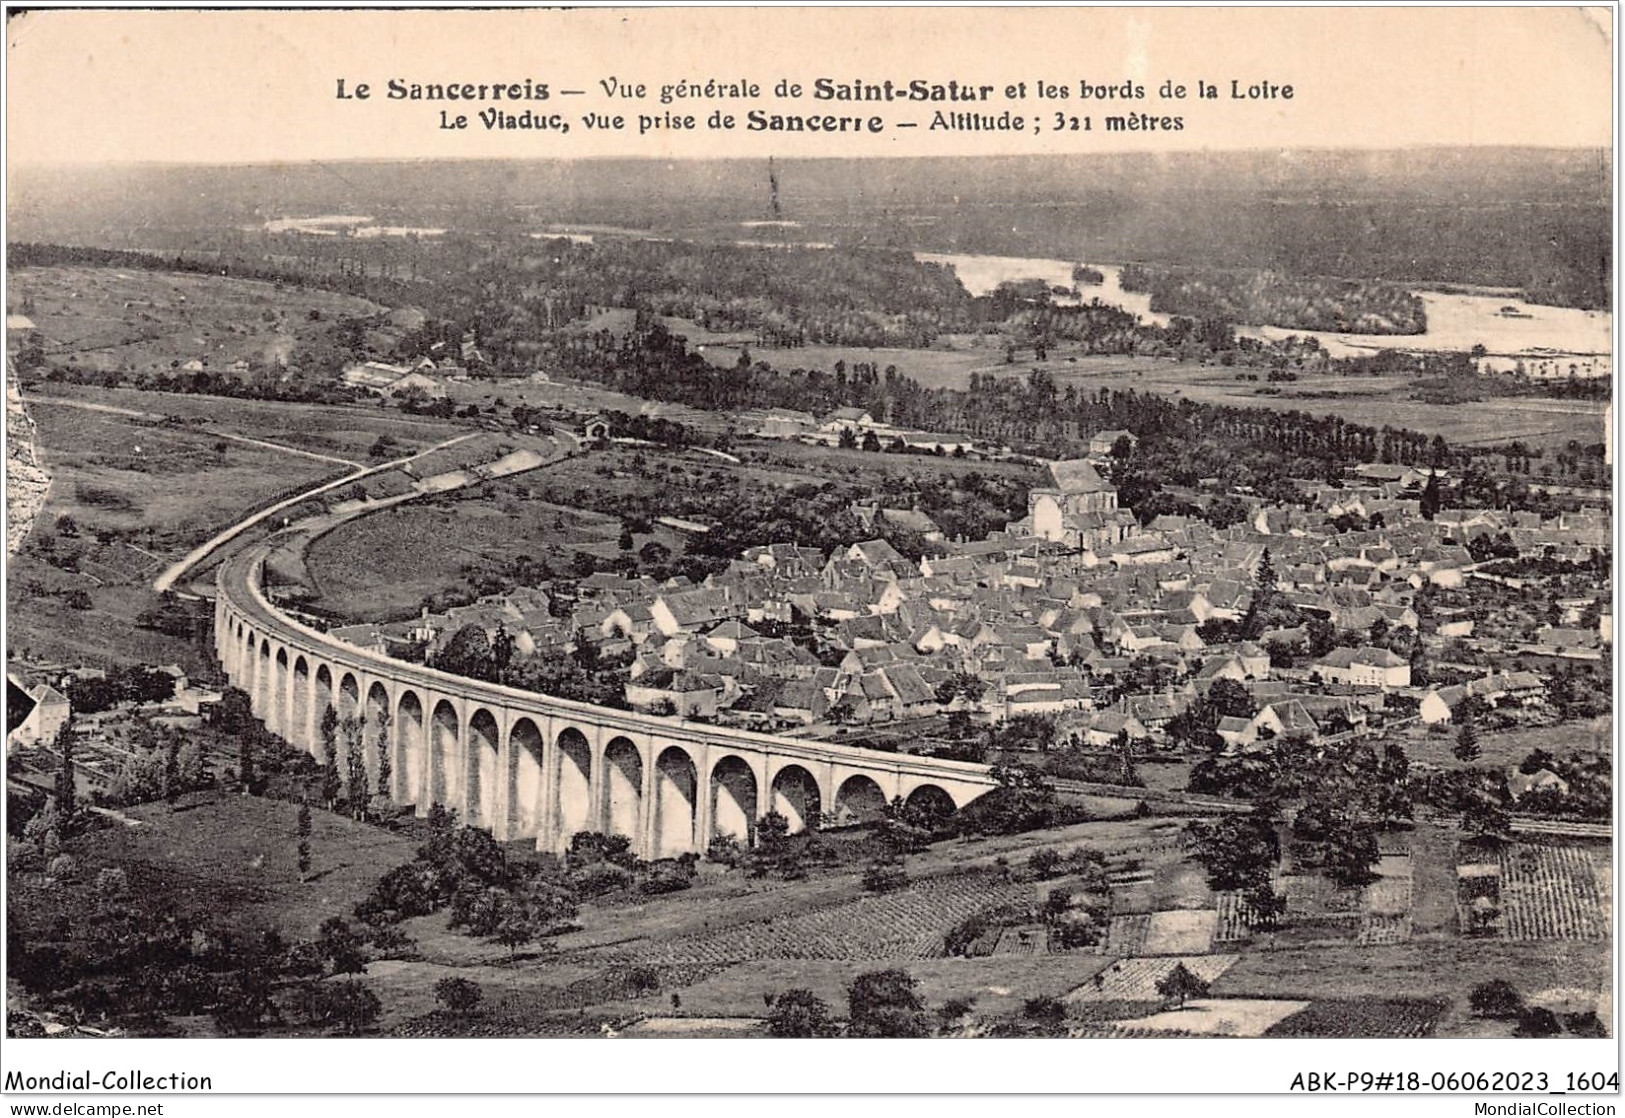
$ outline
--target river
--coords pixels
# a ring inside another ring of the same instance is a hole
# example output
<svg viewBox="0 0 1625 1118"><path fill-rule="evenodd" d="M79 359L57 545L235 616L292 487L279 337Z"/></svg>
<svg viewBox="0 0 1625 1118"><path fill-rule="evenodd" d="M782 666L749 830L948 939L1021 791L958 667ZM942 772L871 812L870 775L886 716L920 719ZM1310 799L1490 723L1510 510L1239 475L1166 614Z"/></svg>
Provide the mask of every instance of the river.
<svg viewBox="0 0 1625 1118"><path fill-rule="evenodd" d="M1315 337L1334 357L1368 354L1384 348L1465 351L1480 343L1496 355L1610 354L1612 350L1612 315L1608 312L1532 304L1510 297L1457 294L1413 288L1424 302L1429 324L1425 335L1362 335L1296 330L1270 326L1237 328L1242 335L1274 339L1295 336ZM1072 261L965 254L915 253L918 260L952 266L971 295L986 295L1004 281L1039 279L1052 286L1073 288ZM1146 322L1165 326L1170 316L1151 312L1149 294L1123 291L1120 266L1089 263L1106 277L1101 285L1079 287L1081 300L1100 299L1137 315ZM1056 299L1062 305L1074 300Z"/></svg>

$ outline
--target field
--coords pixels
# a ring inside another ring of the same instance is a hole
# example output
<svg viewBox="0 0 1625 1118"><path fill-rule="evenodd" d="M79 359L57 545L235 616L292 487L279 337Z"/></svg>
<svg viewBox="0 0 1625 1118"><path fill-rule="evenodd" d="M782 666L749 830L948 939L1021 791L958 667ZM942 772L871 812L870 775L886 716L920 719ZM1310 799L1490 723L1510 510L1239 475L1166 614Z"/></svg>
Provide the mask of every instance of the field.
<svg viewBox="0 0 1625 1118"><path fill-rule="evenodd" d="M589 502L652 497L663 491L707 493L732 480L755 491L777 491L802 483L846 482L864 490L885 493L903 477L954 477L978 470L984 477L1024 478L1027 469L1016 465L870 453L763 441L742 446L739 466L693 451L621 446L552 463L535 473L481 487L478 498L421 502L356 520L317 540L306 557L326 611L353 620L397 619L416 613L425 596L462 584L465 568L495 568L523 555L565 573L576 555L583 552L611 560L619 555L620 519L578 507ZM634 552L655 541L677 557L685 552L684 534L656 524L652 533L634 533Z"/></svg>
<svg viewBox="0 0 1625 1118"><path fill-rule="evenodd" d="M993 874L959 874L913 883L893 893L860 897L847 903L733 926L721 931L683 937L669 942L627 946L641 961L730 963L760 959L833 959L852 960L927 959L941 957L943 935L956 923L979 910L1032 899L1032 886L1007 882Z"/></svg>
<svg viewBox="0 0 1625 1118"><path fill-rule="evenodd" d="M1264 1035L1307 1007L1305 1002L1259 999L1194 999L1177 1008L1143 1017L1125 1019L1113 1023L1112 1036L1180 1035L1234 1037L1256 1037Z"/></svg>
<svg viewBox="0 0 1625 1118"><path fill-rule="evenodd" d="M1378 427L1386 425L1441 435L1453 445L1498 444L1518 439L1530 445L1560 448L1573 438L1590 444L1604 439L1602 403L1522 397L1441 406L1410 399L1411 380L1400 377L1305 376L1283 388L1279 395L1258 393L1263 383L1236 381L1236 370L1217 366L1182 364L1150 358L1114 357L1079 357L1074 360L1052 358L1047 366L1062 387L1074 383L1080 392L1133 390L1186 398L1215 405L1303 411L1313 414L1334 414L1348 421ZM1033 364L1024 361L1010 371L1025 373Z"/></svg>
<svg viewBox="0 0 1625 1118"><path fill-rule="evenodd" d="M1539 845L1519 843L1505 848L1501 856L1502 935L1509 940L1610 940L1611 915L1608 893L1604 887L1612 878L1612 860L1605 851L1566 845Z"/></svg>
<svg viewBox="0 0 1625 1118"><path fill-rule="evenodd" d="M1083 985L1075 989L1066 1000L1073 1004L1096 1002L1157 1002L1160 998L1155 985L1181 964L1202 980L1215 984L1236 963L1238 956L1231 954L1203 954L1158 958L1128 958L1115 961L1101 969L1100 981Z"/></svg>
<svg viewBox="0 0 1625 1118"><path fill-rule="evenodd" d="M412 858L412 844L382 831L325 811L312 812L312 878L300 883L296 861L296 805L289 803L223 794L201 794L182 798L174 810L162 803L124 809L134 825L114 825L71 841L69 848L80 861L80 880L88 882L105 866L121 866L130 879L130 895L151 911L211 922L223 919L230 928L244 932L277 927L287 937L311 937L325 918L348 910L385 871ZM95 892L87 886L60 889L30 875L13 875L8 903L27 928L46 928L61 915L75 922L89 918Z"/></svg>
<svg viewBox="0 0 1625 1118"><path fill-rule="evenodd" d="M205 359L211 369L222 369L235 360L286 363L300 347L328 331L334 318L375 315L384 309L366 300L322 290L280 288L270 283L198 274L61 266L16 269L8 277L8 310L22 309L38 326L47 357L93 369L171 370L173 363Z"/></svg>
<svg viewBox="0 0 1625 1118"><path fill-rule="evenodd" d="M270 401L48 383L31 390L30 411L52 399L143 413L157 420L172 419L213 433L232 434L364 465L370 462L368 450L382 435L394 440L393 458L421 450L471 430L466 424L412 415L379 406L340 406Z"/></svg>
<svg viewBox="0 0 1625 1118"><path fill-rule="evenodd" d="M576 550L614 551L621 526L617 519L539 502L512 500L406 504L349 522L317 540L306 553L306 563L320 596L315 604L332 615L355 620L397 619L417 613L423 598L461 583L464 568L483 568L523 555L565 571ZM663 528L654 535L635 539L638 547L653 538L680 552L680 538Z"/></svg>
<svg viewBox="0 0 1625 1118"><path fill-rule="evenodd" d="M1584 722L1571 722L1548 726L1525 727L1511 730L1482 732L1477 740L1482 753L1474 765L1500 768L1520 764L1533 750L1542 749L1557 756L1578 751L1594 751L1608 755L1612 747L1612 718L1607 715ZM1443 734L1408 734L1403 744L1412 762L1424 762L1444 768L1463 767L1451 752L1457 741L1454 728Z"/></svg>
<svg viewBox="0 0 1625 1118"><path fill-rule="evenodd" d="M112 532L157 555L173 558L260 506L347 472L344 466L270 448L226 442L202 430L36 400L29 405L39 433L39 452L53 480L46 506L32 537L37 540L62 514L72 515L82 533Z"/></svg>
<svg viewBox="0 0 1625 1118"><path fill-rule="evenodd" d="M985 959L939 959L907 963L905 969L918 983L918 992L931 1010L951 999L970 999L977 1014L1019 1015L1026 999L1040 996L1063 997L1069 990L1086 985L1109 961L1098 956L1075 955ZM858 974L877 968L877 964L831 959L763 960L738 965L680 991L682 1011L687 1015L728 1017L760 1014L764 996L797 987L808 988L827 1003L836 1016L846 1016L846 987Z"/></svg>
<svg viewBox="0 0 1625 1118"><path fill-rule="evenodd" d="M1358 999L1318 1001L1272 1024L1259 1035L1270 1037L1366 1038L1418 1038L1432 1035L1441 1016L1442 1006L1434 1001Z"/></svg>
<svg viewBox="0 0 1625 1118"><path fill-rule="evenodd" d="M1513 983L1528 1002L1539 1004L1561 998L1566 1001L1607 999L1612 985L1609 950L1605 944L1555 943L1516 943L1492 940L1418 939L1403 944L1379 946L1336 945L1289 949L1247 951L1213 985L1212 996L1299 999L1307 1001L1369 999L1414 999L1445 1004L1438 1031L1443 1035L1508 1035L1499 1024L1485 1034L1486 1024L1472 1016L1466 995L1478 984L1500 977Z"/></svg>

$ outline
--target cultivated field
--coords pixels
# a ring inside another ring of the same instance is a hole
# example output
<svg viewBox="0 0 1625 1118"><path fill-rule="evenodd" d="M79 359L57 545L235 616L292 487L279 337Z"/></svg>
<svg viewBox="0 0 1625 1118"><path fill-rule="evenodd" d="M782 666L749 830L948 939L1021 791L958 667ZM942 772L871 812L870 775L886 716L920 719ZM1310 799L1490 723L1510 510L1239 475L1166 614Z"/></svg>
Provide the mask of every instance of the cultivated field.
<svg viewBox="0 0 1625 1118"><path fill-rule="evenodd" d="M1501 880L1502 934L1509 940L1610 940L1611 915L1608 898L1598 884L1612 879L1612 863L1607 851L1574 846L1518 843L1504 849L1501 856Z"/></svg>
<svg viewBox="0 0 1625 1118"><path fill-rule="evenodd" d="M1085 986L1109 961L1098 956L1071 955L1022 958L948 958L909 962L903 966L918 983L917 991L931 1010L953 999L969 999L978 1015L1018 1015L1027 999L1042 996L1061 997L1074 988ZM743 963L680 991L684 1015L729 1017L760 1015L764 996L797 987L808 988L827 1003L836 1016L846 1016L846 988L857 975L877 968L879 964L832 959L776 959Z"/></svg>
<svg viewBox="0 0 1625 1118"><path fill-rule="evenodd" d="M624 947L641 961L731 963L764 958L870 960L939 958L943 953L943 935L963 918L987 908L1032 900L1032 886L1009 882L995 874L959 874L919 881L893 893L869 896L802 914L786 915L659 943Z"/></svg>

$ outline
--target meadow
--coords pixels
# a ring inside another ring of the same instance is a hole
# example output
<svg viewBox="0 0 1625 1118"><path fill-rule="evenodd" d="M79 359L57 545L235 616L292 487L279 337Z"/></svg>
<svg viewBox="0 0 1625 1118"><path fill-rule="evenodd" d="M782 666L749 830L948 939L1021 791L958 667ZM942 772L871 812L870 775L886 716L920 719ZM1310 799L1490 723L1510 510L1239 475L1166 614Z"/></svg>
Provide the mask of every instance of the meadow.
<svg viewBox="0 0 1625 1118"><path fill-rule="evenodd" d="M375 317L384 309L367 300L319 289L290 287L213 275L69 266L17 268L8 275L8 308L29 315L42 335L46 357L91 370L165 371L191 360L206 361L210 369L222 369L235 360L286 363L300 348L321 337L338 317Z"/></svg>

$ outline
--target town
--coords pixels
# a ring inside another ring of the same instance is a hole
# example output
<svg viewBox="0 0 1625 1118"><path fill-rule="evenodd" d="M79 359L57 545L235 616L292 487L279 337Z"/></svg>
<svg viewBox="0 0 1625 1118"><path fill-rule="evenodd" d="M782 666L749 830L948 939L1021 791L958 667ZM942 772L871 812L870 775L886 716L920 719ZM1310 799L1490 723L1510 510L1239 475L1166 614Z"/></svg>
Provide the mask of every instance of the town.
<svg viewBox="0 0 1625 1118"><path fill-rule="evenodd" d="M1545 299L1287 271L876 249L820 241L756 243L782 227L782 168L753 168L769 217L722 223L720 237L639 229L371 205L364 166L340 198L245 223L218 217L214 242L105 247L48 222L10 248L8 295L8 1031L11 1036L1593 1037L1611 1022L1613 677L1611 325L1582 266L1530 277ZM1506 180L1559 173L1539 159Z"/></svg>

